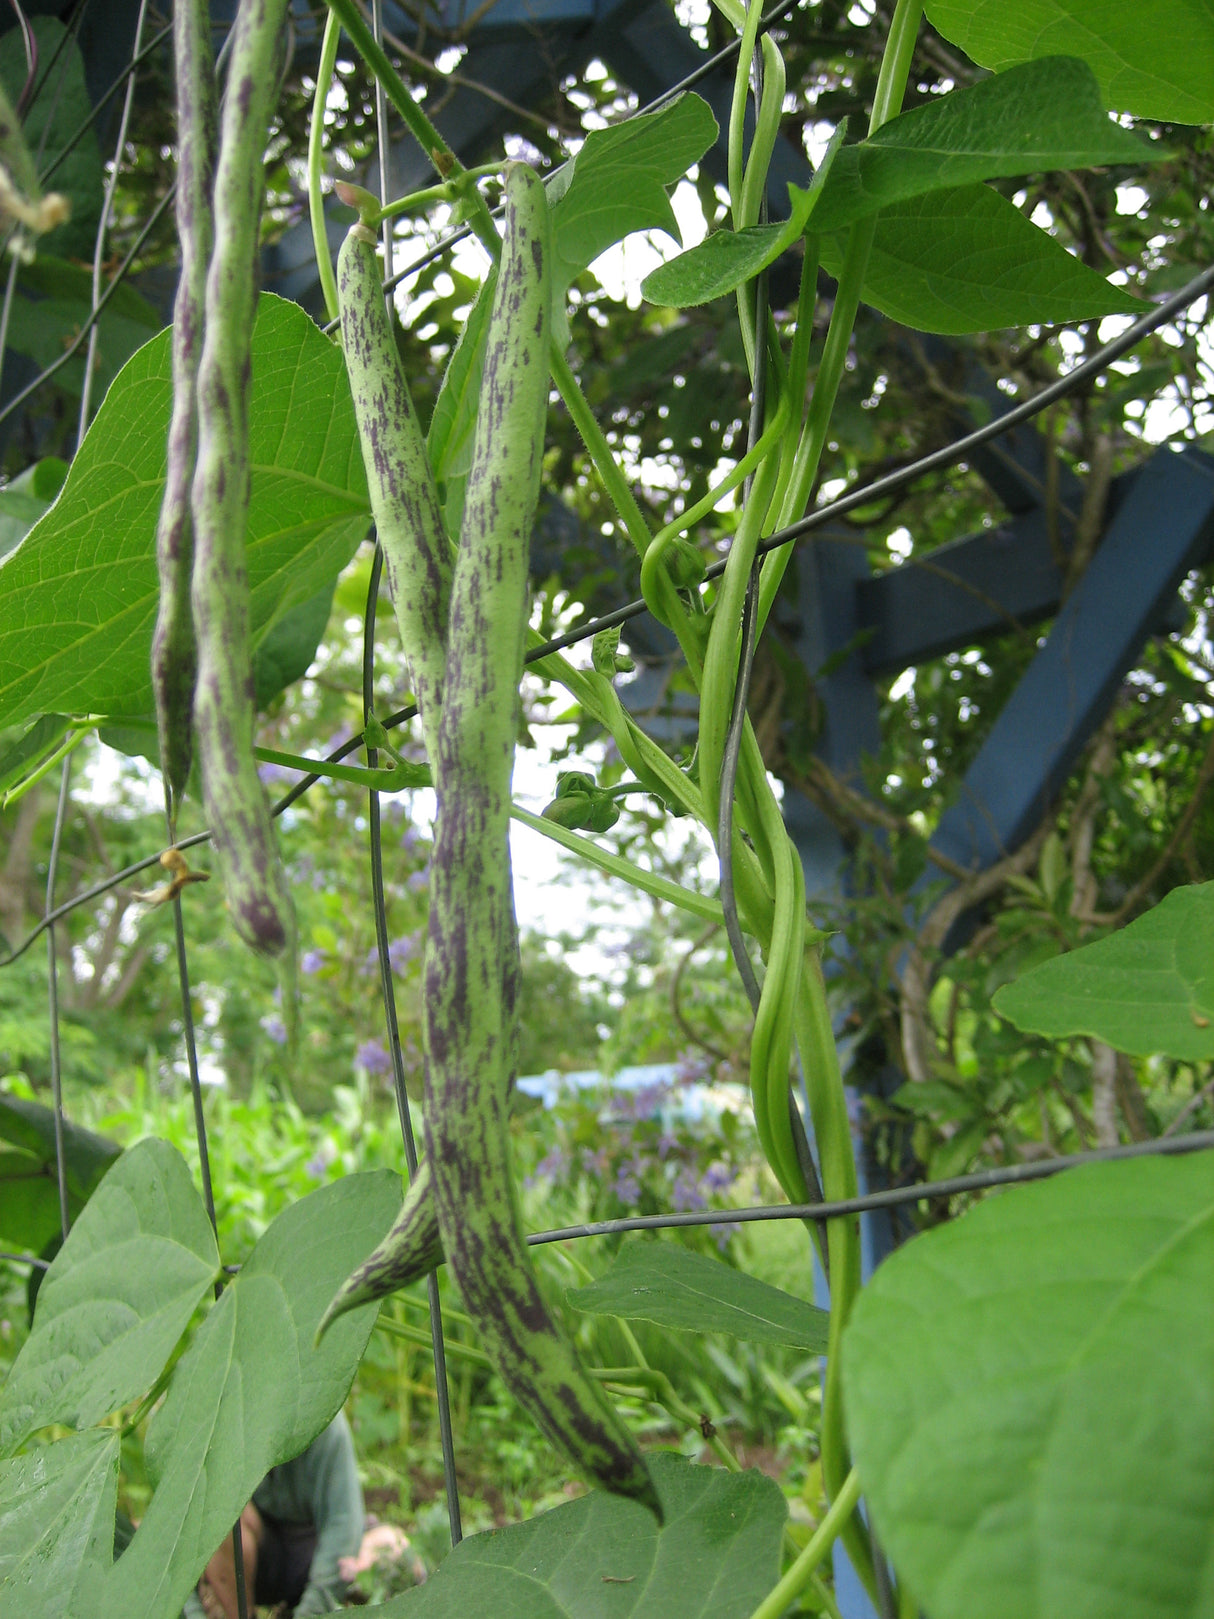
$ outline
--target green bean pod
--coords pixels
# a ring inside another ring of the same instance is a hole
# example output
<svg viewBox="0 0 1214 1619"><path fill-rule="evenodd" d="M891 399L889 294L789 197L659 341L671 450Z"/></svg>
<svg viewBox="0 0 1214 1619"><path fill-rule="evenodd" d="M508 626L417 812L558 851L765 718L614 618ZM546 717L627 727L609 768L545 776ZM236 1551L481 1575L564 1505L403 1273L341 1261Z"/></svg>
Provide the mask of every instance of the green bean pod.
<svg viewBox="0 0 1214 1619"><path fill-rule="evenodd" d="M402 367L382 289L374 230L360 221L351 227L338 258L338 286L342 339L374 519L384 558L387 580L428 747L432 751L442 693L452 569L451 553L432 469Z"/></svg>
<svg viewBox="0 0 1214 1619"><path fill-rule="evenodd" d="M249 488L248 423L251 337L257 294L255 274L267 127L278 85L287 0L242 0L235 25L215 184L215 242L206 283L204 340L198 375L198 448L191 503L195 550L191 594L198 663L193 715L205 806L225 884L227 903L239 934L255 949L271 955L283 952L294 939L293 909L253 756L254 698L249 632L249 591L245 550Z"/></svg>
<svg viewBox="0 0 1214 1619"><path fill-rule="evenodd" d="M158 721L160 755L173 820L189 774L192 758L192 715L197 659L190 595L193 555L190 495L197 450L196 384L202 341L206 275L212 247L211 192L215 162L217 112L209 10L205 0L179 0L174 9L178 147L176 217L181 253L181 271L174 309L172 347L173 403L168 442L166 478L156 537L160 605L152 643L152 674Z"/></svg>
<svg viewBox="0 0 1214 1619"><path fill-rule="evenodd" d="M331 1301L317 1329L317 1343L333 1321L348 1311L391 1294L422 1278L444 1261L444 1256L432 1191L429 1160L425 1158L418 1167L396 1220L370 1256L354 1270Z"/></svg>
<svg viewBox="0 0 1214 1619"><path fill-rule="evenodd" d="M473 455L452 589L445 685L434 764L438 806L433 847L425 983L426 1135L440 1234L460 1294L500 1375L552 1442L594 1483L642 1502L661 1517L656 1493L635 1442L583 1368L546 1306L527 1253L509 1155L507 1124L509 1077L516 1047L517 938L508 843L510 796L526 618L529 544L540 480L549 379L551 231L543 185L531 169L516 163L506 173L506 236L489 329Z"/></svg>

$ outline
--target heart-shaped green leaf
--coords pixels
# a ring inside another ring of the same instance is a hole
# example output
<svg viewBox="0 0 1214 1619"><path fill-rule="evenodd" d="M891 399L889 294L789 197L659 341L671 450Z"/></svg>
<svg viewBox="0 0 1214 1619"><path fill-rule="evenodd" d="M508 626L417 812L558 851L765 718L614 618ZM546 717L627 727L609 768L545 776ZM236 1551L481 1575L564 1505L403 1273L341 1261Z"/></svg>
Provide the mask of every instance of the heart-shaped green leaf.
<svg viewBox="0 0 1214 1619"><path fill-rule="evenodd" d="M820 1353L826 1349L828 1322L827 1312L725 1264L672 1243L643 1241L623 1246L607 1274L585 1287L568 1290L567 1299L577 1310L642 1320L693 1332L719 1331L749 1342L788 1345Z"/></svg>
<svg viewBox="0 0 1214 1619"><path fill-rule="evenodd" d="M1092 68L1078 58L1058 56L1027 63L924 104L888 122L865 140L844 148L835 161L813 219L813 228L822 234L838 230L863 215L927 192L1001 177L1104 165L1138 165L1167 155L1161 144L1149 144L1108 118Z"/></svg>
<svg viewBox="0 0 1214 1619"><path fill-rule="evenodd" d="M31 1432L55 1422L85 1428L149 1390L218 1271L219 1259L211 1227L181 1155L167 1143L148 1138L120 1157L94 1192L47 1273L40 1290L33 1331L19 1353L0 1398L0 1451L11 1453Z"/></svg>
<svg viewBox="0 0 1214 1619"><path fill-rule="evenodd" d="M101 1580L113 1557L120 1438L117 1431L108 1429L76 1434L0 1464L0 1612L29 1619L82 1619L95 1613Z"/></svg>
<svg viewBox="0 0 1214 1619"><path fill-rule="evenodd" d="M999 71L1031 58L1063 54L1084 58L1095 71L1107 108L1145 118L1199 125L1214 120L1214 9L1209 0L1154 0L1140 5L1129 0L1014 0L926 0L926 17L945 38L960 46L977 64Z"/></svg>
<svg viewBox="0 0 1214 1619"><path fill-rule="evenodd" d="M170 335L166 330L130 359L105 398L55 504L0 566L0 726L46 711L137 716L151 713L150 649L157 599L155 533L164 480L171 387ZM366 533L370 513L343 357L297 305L263 294L253 335L250 428L251 492L247 540L252 632L257 643L289 609L312 600L336 577Z"/></svg>
<svg viewBox="0 0 1214 1619"><path fill-rule="evenodd" d="M388 1170L348 1176L309 1195L278 1215L210 1314L174 1371L169 1393L149 1428L145 1451L155 1490L134 1540L107 1576L97 1619L171 1619L256 1486L272 1466L298 1455L332 1419L346 1395L370 1333L377 1305L352 1311L331 1327L319 1348L312 1346L316 1327L333 1294L390 1225L400 1207L400 1179Z"/></svg>
<svg viewBox="0 0 1214 1619"><path fill-rule="evenodd" d="M652 1515L631 1502L599 1491L510 1528L473 1536L461 1542L423 1586L371 1611L389 1619L461 1619L480 1611L504 1619L745 1619L776 1581L786 1503L774 1482L753 1471L736 1474L690 1464L677 1457L659 1454L650 1458L651 1473L664 1509L665 1526L659 1530Z"/></svg>
<svg viewBox="0 0 1214 1619"><path fill-rule="evenodd" d="M642 284L642 295L652 303L683 308L704 303L730 292L762 271L800 238L812 217L845 136L845 124L839 125L808 189L789 184L790 214L784 222L750 227L741 231L718 230L696 246L652 271Z"/></svg>
<svg viewBox="0 0 1214 1619"><path fill-rule="evenodd" d="M922 331L955 334L1040 323L1061 323L1112 313L1140 314L1150 307L1123 289L1110 284L1028 220L1011 203L985 185L942 190L896 203L880 213L863 286L863 299L894 319ZM846 246L845 233L822 238L822 263L834 275L840 272Z"/></svg>
<svg viewBox="0 0 1214 1619"><path fill-rule="evenodd" d="M1214 1163L1209 1153L1087 1166L1040 1185L1005 1191L952 1223L918 1238L885 1261L859 1299L843 1343L845 1401L853 1453L882 1544L931 1619L1205 1619L1214 1609Z"/></svg>
<svg viewBox="0 0 1214 1619"><path fill-rule="evenodd" d="M1114 934L1042 963L996 993L995 1008L1020 1029L1054 1038L1082 1035L1095 1037L1118 1049L1136 1055L1165 1054L1188 1062L1214 1059L1214 882L1172 890L1158 906Z"/></svg>

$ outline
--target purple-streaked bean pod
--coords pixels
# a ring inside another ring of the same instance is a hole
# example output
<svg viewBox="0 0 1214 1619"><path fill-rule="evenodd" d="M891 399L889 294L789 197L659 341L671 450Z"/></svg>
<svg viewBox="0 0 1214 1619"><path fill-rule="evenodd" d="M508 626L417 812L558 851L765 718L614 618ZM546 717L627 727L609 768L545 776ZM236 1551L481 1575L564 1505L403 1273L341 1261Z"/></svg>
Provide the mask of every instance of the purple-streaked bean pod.
<svg viewBox="0 0 1214 1619"><path fill-rule="evenodd" d="M548 394L552 242L546 196L537 174L519 163L507 169L505 241L487 339L472 462L452 586L445 682L433 764L438 804L432 858L425 982L426 1140L442 1247L464 1303L498 1372L553 1444L594 1484L640 1501L661 1517L657 1493L633 1438L584 1370L544 1299L526 1249L510 1159L507 1124L510 1075L516 1049L516 925L509 855L510 789L517 729L527 607L529 545L540 481Z"/></svg>
<svg viewBox="0 0 1214 1619"><path fill-rule="evenodd" d="M215 161L217 108L207 0L177 0L174 11L178 147L176 215L182 265L174 309L172 346L173 404L169 431L166 478L156 538L160 605L152 643L152 676L157 712L160 754L173 823L192 763L192 716L197 658L191 603L193 544L190 499L197 449L196 383L202 342L206 276L212 245L212 189Z"/></svg>
<svg viewBox="0 0 1214 1619"><path fill-rule="evenodd" d="M338 288L343 346L376 529L383 550L387 580L427 744L431 753L441 702L453 561L432 469L406 381L382 289L375 232L360 220L351 227L338 258Z"/></svg>
<svg viewBox="0 0 1214 1619"><path fill-rule="evenodd" d="M198 659L193 715L205 807L225 885L228 906L239 935L257 951L278 955L294 943L293 908L253 755L254 708L246 547L249 482L248 427L251 335L257 296L256 268L267 127L278 87L287 0L241 0L234 30L226 96L222 112L214 197L214 246L206 283L204 338L198 376L198 448L191 503L194 537L192 609Z"/></svg>

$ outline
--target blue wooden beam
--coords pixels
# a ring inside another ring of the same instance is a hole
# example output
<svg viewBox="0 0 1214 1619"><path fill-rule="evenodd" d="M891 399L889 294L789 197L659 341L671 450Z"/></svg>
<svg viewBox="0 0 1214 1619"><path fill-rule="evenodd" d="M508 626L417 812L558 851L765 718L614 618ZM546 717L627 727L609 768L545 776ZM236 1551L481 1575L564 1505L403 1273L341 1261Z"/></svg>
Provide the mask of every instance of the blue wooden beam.
<svg viewBox="0 0 1214 1619"><path fill-rule="evenodd" d="M943 816L932 841L934 847L966 867L983 870L1019 845L1049 808L1146 640L1158 628L1185 573L1209 556L1214 534L1214 459L1191 446L1179 452L1161 448L1133 477L1104 538L1075 589L1059 613L1047 639L995 723L965 777L958 800Z"/></svg>

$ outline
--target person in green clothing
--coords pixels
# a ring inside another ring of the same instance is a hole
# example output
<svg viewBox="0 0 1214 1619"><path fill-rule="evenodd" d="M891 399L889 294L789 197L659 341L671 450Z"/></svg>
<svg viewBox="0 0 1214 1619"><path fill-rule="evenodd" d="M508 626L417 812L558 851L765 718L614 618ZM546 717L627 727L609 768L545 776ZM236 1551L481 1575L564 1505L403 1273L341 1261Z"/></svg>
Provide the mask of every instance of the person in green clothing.
<svg viewBox="0 0 1214 1619"><path fill-rule="evenodd" d="M365 1515L351 1432L342 1412L299 1457L273 1468L256 1490L241 1516L246 1592L251 1613L253 1604L268 1606L286 1604L287 1611L301 1617L333 1612L342 1606L348 1589L339 1569L339 1560L357 1556L364 1535ZM209 1562L198 1590L185 1605L185 1619L201 1619L210 1615L238 1619L232 1538L228 1536Z"/></svg>

